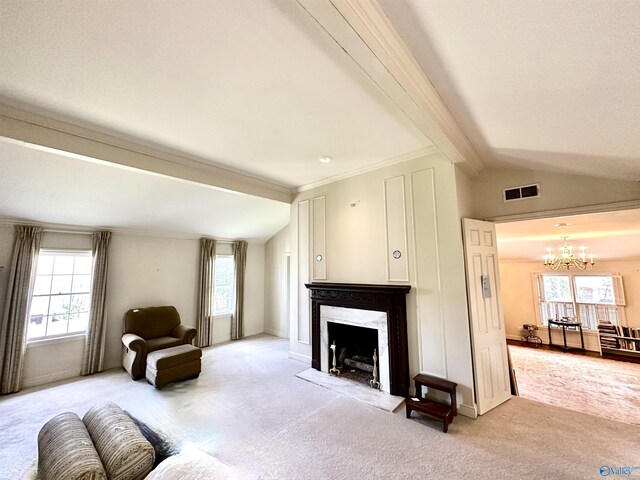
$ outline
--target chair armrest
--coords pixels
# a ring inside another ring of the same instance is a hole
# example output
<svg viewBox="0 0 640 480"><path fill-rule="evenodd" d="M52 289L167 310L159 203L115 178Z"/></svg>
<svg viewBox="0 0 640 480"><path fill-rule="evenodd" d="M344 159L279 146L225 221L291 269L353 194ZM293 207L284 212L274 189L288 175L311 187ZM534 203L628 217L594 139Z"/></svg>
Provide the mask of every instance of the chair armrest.
<svg viewBox="0 0 640 480"><path fill-rule="evenodd" d="M197 329L193 327L190 327L182 324L178 324L171 332L171 336L178 338L184 339L185 344L191 344L195 337L197 333Z"/></svg>
<svg viewBox="0 0 640 480"><path fill-rule="evenodd" d="M146 340L139 336L131 333L127 333L122 336L122 342L125 347L137 353L146 354L147 346Z"/></svg>

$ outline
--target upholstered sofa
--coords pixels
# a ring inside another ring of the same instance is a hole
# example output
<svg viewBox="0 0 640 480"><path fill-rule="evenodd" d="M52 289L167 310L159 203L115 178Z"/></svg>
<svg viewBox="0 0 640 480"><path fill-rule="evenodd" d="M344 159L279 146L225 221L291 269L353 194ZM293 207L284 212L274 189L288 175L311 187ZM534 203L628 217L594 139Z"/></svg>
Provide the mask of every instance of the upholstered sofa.
<svg viewBox="0 0 640 480"><path fill-rule="evenodd" d="M178 312L174 306L161 306L157 307L139 308L132 309L126 312L123 319L123 335L122 339L123 347L122 360L123 366L135 381L144 377L146 370L146 361L148 353L163 349L186 344L191 344L195 337L197 332L195 328L183 325Z"/></svg>

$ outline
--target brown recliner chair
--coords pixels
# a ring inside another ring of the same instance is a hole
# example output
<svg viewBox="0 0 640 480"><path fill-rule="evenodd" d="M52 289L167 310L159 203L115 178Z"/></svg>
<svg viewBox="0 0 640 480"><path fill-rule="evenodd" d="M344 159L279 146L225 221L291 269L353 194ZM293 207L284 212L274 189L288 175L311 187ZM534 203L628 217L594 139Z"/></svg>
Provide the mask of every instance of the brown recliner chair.
<svg viewBox="0 0 640 480"><path fill-rule="evenodd" d="M122 339L123 347L122 359L124 367L134 380L145 378L147 353L184 344L191 344L197 333L195 328L182 325L179 314L174 306L162 306L158 307L138 308L127 311L123 319L123 335Z"/></svg>

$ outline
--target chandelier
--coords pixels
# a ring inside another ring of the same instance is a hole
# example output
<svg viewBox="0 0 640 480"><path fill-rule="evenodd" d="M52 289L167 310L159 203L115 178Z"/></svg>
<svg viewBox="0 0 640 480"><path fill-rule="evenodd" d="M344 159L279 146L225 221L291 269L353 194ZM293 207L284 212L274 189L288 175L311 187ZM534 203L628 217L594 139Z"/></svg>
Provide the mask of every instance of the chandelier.
<svg viewBox="0 0 640 480"><path fill-rule="evenodd" d="M567 242L568 236L562 236L564 243L561 249L561 253L557 256L551 253L551 248L547 248L547 255L544 256L544 265L549 270L556 270L563 268L570 270L572 267L580 270L592 269L594 265L593 254L589 254L589 260L587 260L587 255L585 251L585 247L580 247L577 255L573 255L573 246L568 246Z"/></svg>

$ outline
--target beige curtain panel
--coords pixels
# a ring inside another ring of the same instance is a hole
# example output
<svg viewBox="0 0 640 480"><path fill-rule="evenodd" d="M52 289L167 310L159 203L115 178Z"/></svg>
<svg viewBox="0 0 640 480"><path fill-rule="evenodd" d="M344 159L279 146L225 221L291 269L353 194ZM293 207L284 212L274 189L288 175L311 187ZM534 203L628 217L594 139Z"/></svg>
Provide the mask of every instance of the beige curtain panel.
<svg viewBox="0 0 640 480"><path fill-rule="evenodd" d="M211 323L215 276L216 239L202 238L201 240L199 281L197 319L197 335L195 341L197 347L205 347L211 345Z"/></svg>
<svg viewBox="0 0 640 480"><path fill-rule="evenodd" d="M231 327L231 339L236 340L244 337L243 320L244 286L246 263L246 257L248 245L246 241L237 241L233 243L233 247L235 274L235 309L232 320Z"/></svg>
<svg viewBox="0 0 640 480"><path fill-rule="evenodd" d="M91 305L81 371L81 375L89 375L103 370L107 317L106 305L108 268L108 251L112 232L104 231L93 233L92 241L93 270L91 292Z"/></svg>
<svg viewBox="0 0 640 480"><path fill-rule="evenodd" d="M0 394L6 394L16 392L21 389L22 374L25 346L25 341L32 288L43 229L35 226L16 226L10 275L6 293L6 302L0 326Z"/></svg>

